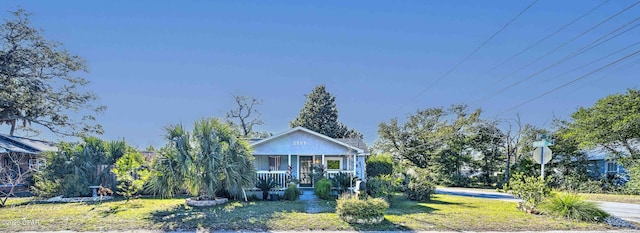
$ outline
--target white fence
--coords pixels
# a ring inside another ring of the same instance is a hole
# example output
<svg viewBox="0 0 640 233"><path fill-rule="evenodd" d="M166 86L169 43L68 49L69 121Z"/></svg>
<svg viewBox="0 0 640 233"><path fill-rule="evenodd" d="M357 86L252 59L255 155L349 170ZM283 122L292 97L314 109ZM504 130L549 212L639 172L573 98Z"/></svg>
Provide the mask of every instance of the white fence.
<svg viewBox="0 0 640 233"><path fill-rule="evenodd" d="M260 179L272 179L276 182L278 183L281 188L285 188L287 184L286 179L286 171L257 171L257 178Z"/></svg>

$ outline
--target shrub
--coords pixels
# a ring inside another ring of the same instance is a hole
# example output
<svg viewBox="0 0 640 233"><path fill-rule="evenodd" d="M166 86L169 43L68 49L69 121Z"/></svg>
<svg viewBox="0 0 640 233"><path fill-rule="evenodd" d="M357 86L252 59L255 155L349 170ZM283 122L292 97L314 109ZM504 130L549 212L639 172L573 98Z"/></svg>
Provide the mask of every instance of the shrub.
<svg viewBox="0 0 640 233"><path fill-rule="evenodd" d="M364 200L361 200L354 196L349 195L345 195L338 200L336 207L336 212L340 218L348 222L353 223L371 223L378 222L383 219L384 215L384 211L389 208L389 204L381 198L372 198Z"/></svg>
<svg viewBox="0 0 640 233"><path fill-rule="evenodd" d="M366 172L368 177L376 177L382 175L388 175L392 174L393 170L393 165L392 156L388 154L378 154L380 155L375 155L368 158L366 162Z"/></svg>
<svg viewBox="0 0 640 233"><path fill-rule="evenodd" d="M626 189L625 192L629 194L635 195L639 195L640 193L640 162L635 162L628 170L630 178L626 185Z"/></svg>
<svg viewBox="0 0 640 233"><path fill-rule="evenodd" d="M288 187L285 190L284 195L284 199L294 201L292 200L297 200L301 194L300 190L296 187L295 183L290 183Z"/></svg>
<svg viewBox="0 0 640 233"><path fill-rule="evenodd" d="M339 194L341 194L346 191L347 191L350 186L354 183L351 178L351 175L347 173L339 172L340 173L336 174L330 179L333 186L334 187L338 190Z"/></svg>
<svg viewBox="0 0 640 233"><path fill-rule="evenodd" d="M603 188L603 184L601 181L595 180L586 180L588 181L581 182L578 186L577 190L574 190L581 193L602 193L604 192Z"/></svg>
<svg viewBox="0 0 640 233"><path fill-rule="evenodd" d="M91 190L87 187L91 185L87 180L80 176L74 174L70 174L62 179L62 185L63 193L65 197L75 197L90 196Z"/></svg>
<svg viewBox="0 0 640 233"><path fill-rule="evenodd" d="M119 191L117 193L125 197L127 202L136 194L137 194L143 190L143 186L149 177L149 170L144 165L144 157L139 152L130 152L132 153L127 153L116 161L115 166L112 170L117 177L117 181L121 183L118 186Z"/></svg>
<svg viewBox="0 0 640 233"><path fill-rule="evenodd" d="M62 190L60 187L60 180L50 179L45 179L47 178L41 176L41 174L37 173L36 173L33 178L34 178L34 185L30 187L31 191L36 195L39 197L51 197L55 196L60 195L62 194Z"/></svg>
<svg viewBox="0 0 640 233"><path fill-rule="evenodd" d="M329 200L330 198L331 185L332 185L330 180L326 178L322 178L315 183L314 193L321 199L325 200Z"/></svg>
<svg viewBox="0 0 640 233"><path fill-rule="evenodd" d="M87 186L96 185L103 185L112 188L114 184L110 169L104 169L112 164L122 156L123 151L134 150L121 141L108 142L92 137L84 137L81 143L62 143L58 144L58 151L47 153L47 166L34 177L34 187L31 189L41 196L52 196L62 194L68 197L86 196L90 195L91 191Z"/></svg>
<svg viewBox="0 0 640 233"><path fill-rule="evenodd" d="M312 164L312 173L310 174L311 180L312 178L313 183L317 183L320 179L326 178L326 170L324 165L320 164Z"/></svg>
<svg viewBox="0 0 640 233"><path fill-rule="evenodd" d="M576 194L560 194L550 198L541 205L543 212L551 215L564 217L573 220L579 221L600 222L609 216L606 212L602 210L593 202L587 202Z"/></svg>
<svg viewBox="0 0 640 233"><path fill-rule="evenodd" d="M418 201L425 201L430 200L431 195L435 192L435 187L433 183L429 181L426 177L422 176L414 177L409 183L407 189L405 193L408 199Z"/></svg>
<svg viewBox="0 0 640 233"><path fill-rule="evenodd" d="M278 186L278 184L275 180L271 178L266 179L264 178L260 178L256 183L256 188L260 189L263 193L263 200L267 200L268 194L269 196L269 191L277 186Z"/></svg>
<svg viewBox="0 0 640 233"><path fill-rule="evenodd" d="M394 185L394 182L390 175L381 175L376 177L370 178L366 183L368 194L375 198L383 198L387 200L387 201L391 201L391 199L396 188L396 185Z"/></svg>
<svg viewBox="0 0 640 233"><path fill-rule="evenodd" d="M529 212L533 212L536 208L545 198L551 194L551 190L548 185L547 186L548 181L538 177L529 176L525 176L520 173L514 173L510 179L508 186L503 187L506 191L523 200L522 204L520 205L521 209Z"/></svg>

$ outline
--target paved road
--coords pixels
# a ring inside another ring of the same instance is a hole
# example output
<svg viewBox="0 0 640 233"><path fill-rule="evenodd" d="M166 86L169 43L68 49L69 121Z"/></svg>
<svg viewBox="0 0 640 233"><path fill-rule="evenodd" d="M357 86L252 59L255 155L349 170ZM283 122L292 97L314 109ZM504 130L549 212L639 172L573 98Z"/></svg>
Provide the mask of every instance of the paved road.
<svg viewBox="0 0 640 233"><path fill-rule="evenodd" d="M612 215L628 221L640 223L640 204L634 204L611 202L607 202L593 201L599 204L601 208ZM475 189L455 188L437 188L435 193L464 196L493 199L499 200L510 201L521 201L510 194L488 191L483 191Z"/></svg>

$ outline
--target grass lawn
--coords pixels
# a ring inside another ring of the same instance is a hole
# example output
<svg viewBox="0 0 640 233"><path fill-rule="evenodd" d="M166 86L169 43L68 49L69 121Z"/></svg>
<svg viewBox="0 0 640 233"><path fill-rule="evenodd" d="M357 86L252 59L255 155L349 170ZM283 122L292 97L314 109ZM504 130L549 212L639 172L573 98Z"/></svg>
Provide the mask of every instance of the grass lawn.
<svg viewBox="0 0 640 233"><path fill-rule="evenodd" d="M328 212L312 214L304 213L306 203L302 201L258 202L231 202L221 206L208 208L192 208L184 205L184 199L139 199L126 203L122 200L109 201L102 204L73 203L57 204L34 204L22 199L14 199L11 206L0 209L0 231L54 231L58 230L93 231L145 229L155 230L194 229L198 228L236 230L444 230L461 231L466 230L487 231L558 230L599 230L612 228L602 224L579 223L553 217L530 215L516 209L516 203L474 198L443 195L435 195L432 201L422 203L409 201L400 196L396 197L391 207L385 214L385 219L382 224L373 226L352 225L340 220L334 212L335 202L322 201L319 205Z"/></svg>
<svg viewBox="0 0 640 233"><path fill-rule="evenodd" d="M614 202L629 203L636 204L640 204L640 195L630 195L608 194L594 194L580 193L582 194L578 194L588 200L597 201Z"/></svg>

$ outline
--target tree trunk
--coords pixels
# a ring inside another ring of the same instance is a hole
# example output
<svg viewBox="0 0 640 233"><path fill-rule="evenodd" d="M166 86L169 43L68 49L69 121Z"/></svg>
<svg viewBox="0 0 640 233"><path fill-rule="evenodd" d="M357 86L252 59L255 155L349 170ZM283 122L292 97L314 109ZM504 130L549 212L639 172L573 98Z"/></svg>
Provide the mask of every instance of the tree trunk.
<svg viewBox="0 0 640 233"><path fill-rule="evenodd" d="M15 130L16 120L12 120L10 124L11 126L10 132L9 135L12 136L14 135Z"/></svg>
<svg viewBox="0 0 640 233"><path fill-rule="evenodd" d="M508 142L507 147L507 159L505 175L505 179L504 183L508 183L510 176L510 166L511 156L510 145Z"/></svg>

